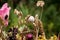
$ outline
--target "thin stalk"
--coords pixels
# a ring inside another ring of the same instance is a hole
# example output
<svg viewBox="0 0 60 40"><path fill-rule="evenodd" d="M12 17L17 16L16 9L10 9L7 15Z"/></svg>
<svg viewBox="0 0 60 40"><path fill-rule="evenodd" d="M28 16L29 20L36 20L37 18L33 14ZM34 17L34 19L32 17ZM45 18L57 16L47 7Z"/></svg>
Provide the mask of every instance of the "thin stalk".
<svg viewBox="0 0 60 40"><path fill-rule="evenodd" d="M37 32L36 35L36 39L34 40L38 40L38 38L39 28L37 28L36 31Z"/></svg>
<svg viewBox="0 0 60 40"><path fill-rule="evenodd" d="M40 27L43 32L42 34L46 39L45 34L42 24L41 23ZM43 9L43 8L42 6L40 17L40 21L42 19Z"/></svg>
<svg viewBox="0 0 60 40"><path fill-rule="evenodd" d="M42 19L43 7L42 8L40 15L40 21Z"/></svg>
<svg viewBox="0 0 60 40"><path fill-rule="evenodd" d="M2 40L6 40L4 38L4 36L2 32L3 32L3 27L4 26L0 25L0 37Z"/></svg>

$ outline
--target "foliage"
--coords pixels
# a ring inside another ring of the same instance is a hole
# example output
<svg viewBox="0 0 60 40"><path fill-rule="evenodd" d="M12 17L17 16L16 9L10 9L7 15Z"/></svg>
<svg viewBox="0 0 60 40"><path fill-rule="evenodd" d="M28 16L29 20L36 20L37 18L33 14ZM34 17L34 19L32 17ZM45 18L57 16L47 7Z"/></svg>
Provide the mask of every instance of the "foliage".
<svg viewBox="0 0 60 40"><path fill-rule="evenodd" d="M57 3L56 0L54 0L52 1L52 0L44 0L46 3L44 7L44 11L43 11L43 17L42 17L42 20L44 25L44 29L46 33L46 35L50 36L49 35L52 35L54 33L54 34L58 34L60 32L60 6L58 6L60 1L57 0ZM36 3L38 0L29 0L27 1L25 0L25 2L23 1L22 0L20 1L21 3L20 4L19 3L16 3L17 4L16 9L21 10L24 16L24 18L27 14L33 15L33 16L38 13L40 18L40 10L42 9L39 7L36 6ZM8 27L12 26L12 25L17 25L18 24L18 19L17 16L14 13L13 11L15 10L13 8L15 7L13 5L14 5L13 0L11 0L11 3L10 3L10 0L7 1L5 1L8 2L12 8L10 13L9 25L6 30L8 29ZM4 0L3 1L1 1L1 5L4 2ZM57 11L57 8L58 8L58 11ZM53 2L55 2L53 3ZM55 4L54 4L55 3ZM51 33L50 33L51 32Z"/></svg>

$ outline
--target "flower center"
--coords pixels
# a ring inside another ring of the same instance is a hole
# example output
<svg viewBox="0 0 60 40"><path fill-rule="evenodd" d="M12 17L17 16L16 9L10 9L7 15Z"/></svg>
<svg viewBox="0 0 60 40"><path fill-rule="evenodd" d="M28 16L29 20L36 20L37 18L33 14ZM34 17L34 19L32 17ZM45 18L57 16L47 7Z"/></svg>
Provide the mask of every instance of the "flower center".
<svg viewBox="0 0 60 40"><path fill-rule="evenodd" d="M8 16L7 14L5 17L5 21L8 17Z"/></svg>

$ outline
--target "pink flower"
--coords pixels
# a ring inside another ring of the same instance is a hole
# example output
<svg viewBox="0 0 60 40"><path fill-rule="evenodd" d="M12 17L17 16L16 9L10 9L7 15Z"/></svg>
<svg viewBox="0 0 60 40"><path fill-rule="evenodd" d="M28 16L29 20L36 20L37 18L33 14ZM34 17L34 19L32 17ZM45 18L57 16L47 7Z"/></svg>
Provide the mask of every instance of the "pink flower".
<svg viewBox="0 0 60 40"><path fill-rule="evenodd" d="M8 7L8 3L4 3L6 4L3 4L2 8L0 8L0 17L3 21L3 23L6 27L8 24L9 14L11 7Z"/></svg>
<svg viewBox="0 0 60 40"><path fill-rule="evenodd" d="M27 40L33 40L33 34L29 33L27 34L26 35Z"/></svg>
<svg viewBox="0 0 60 40"><path fill-rule="evenodd" d="M30 34L26 35L30 38L32 37L32 34Z"/></svg>

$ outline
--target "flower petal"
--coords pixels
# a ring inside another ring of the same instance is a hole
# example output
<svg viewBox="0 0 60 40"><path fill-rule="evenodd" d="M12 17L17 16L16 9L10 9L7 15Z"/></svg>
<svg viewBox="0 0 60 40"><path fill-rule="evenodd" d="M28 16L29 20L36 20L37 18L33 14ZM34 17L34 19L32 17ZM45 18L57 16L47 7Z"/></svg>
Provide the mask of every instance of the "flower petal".
<svg viewBox="0 0 60 40"><path fill-rule="evenodd" d="M2 11L3 9L8 7L8 3L7 3L3 4L3 5L1 9Z"/></svg>

